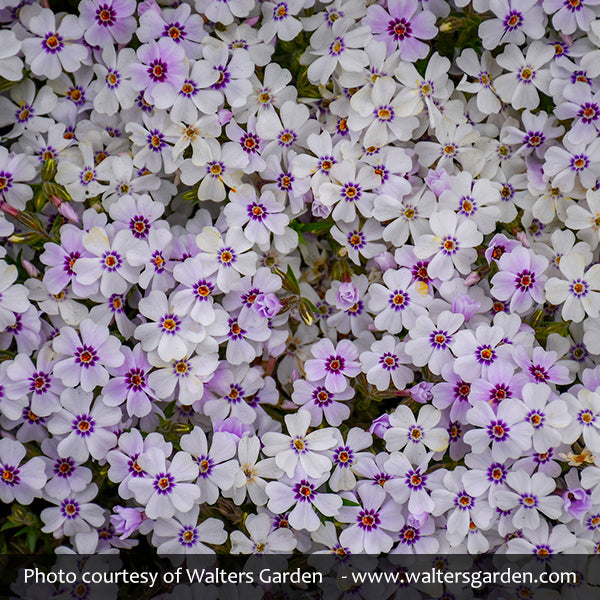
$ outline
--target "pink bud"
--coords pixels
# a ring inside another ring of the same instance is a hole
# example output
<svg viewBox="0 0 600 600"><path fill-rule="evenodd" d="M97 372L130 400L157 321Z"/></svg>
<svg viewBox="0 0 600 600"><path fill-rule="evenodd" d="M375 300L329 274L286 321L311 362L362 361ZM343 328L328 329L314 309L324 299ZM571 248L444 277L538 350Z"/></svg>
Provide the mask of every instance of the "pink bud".
<svg viewBox="0 0 600 600"><path fill-rule="evenodd" d="M435 170L430 169L425 179L425 183L434 194L438 197L445 191L451 189L452 185L452 181L450 176L444 168L440 168Z"/></svg>
<svg viewBox="0 0 600 600"><path fill-rule="evenodd" d="M398 266L392 254L388 252L384 252L377 255L372 259L378 269L383 272L387 271L388 269L395 268Z"/></svg>
<svg viewBox="0 0 600 600"><path fill-rule="evenodd" d="M314 200L311 205L312 209L312 214L317 217L323 218L327 218L331 212L331 208L323 204L317 200Z"/></svg>
<svg viewBox="0 0 600 600"><path fill-rule="evenodd" d="M530 248L530 245L529 240L525 232L521 231L516 234L516 237L521 243L525 248Z"/></svg>
<svg viewBox="0 0 600 600"><path fill-rule="evenodd" d="M265 318L272 318L278 314L282 307L282 305L280 301L274 293L268 293L266 294L259 294L256 298L252 306L253 309L260 315Z"/></svg>
<svg viewBox="0 0 600 600"><path fill-rule="evenodd" d="M231 119L233 115L234 114L230 111L226 109L221 109L217 114L220 125L224 125L228 123Z"/></svg>
<svg viewBox="0 0 600 600"><path fill-rule="evenodd" d="M244 21L244 24L248 25L251 27L252 27L258 22L259 18L259 16L255 16L249 18Z"/></svg>
<svg viewBox="0 0 600 600"><path fill-rule="evenodd" d="M301 378L301 376L298 370L294 368L291 372L290 379L292 383Z"/></svg>
<svg viewBox="0 0 600 600"><path fill-rule="evenodd" d="M464 282L465 286L469 287L479 282L481 278L481 277L478 271L473 271L465 278Z"/></svg>
<svg viewBox="0 0 600 600"><path fill-rule="evenodd" d="M388 414L384 414L373 421L369 429L370 433L380 438L383 438L385 431L391 427Z"/></svg>
<svg viewBox="0 0 600 600"><path fill-rule="evenodd" d="M40 275L40 271L29 261L25 259L21 259L21 263L28 275L32 277L39 277Z"/></svg>
<svg viewBox="0 0 600 600"><path fill-rule="evenodd" d="M352 307L358 302L359 296L358 292L351 282L342 282L336 296L336 307L341 310L346 310Z"/></svg>
<svg viewBox="0 0 600 600"><path fill-rule="evenodd" d="M0 201L0 210L1 210L10 216L15 217L17 217L20 213L20 211L15 208L7 203L8 202Z"/></svg>
<svg viewBox="0 0 600 600"><path fill-rule="evenodd" d="M146 11L151 11L155 13L159 16L161 15L161 10L156 1L154 0L144 0L138 4L138 14L139 16L143 15Z"/></svg>
<svg viewBox="0 0 600 600"><path fill-rule="evenodd" d="M58 208L58 212L67 219L75 223L79 223L79 216L71 205L67 202L63 202Z"/></svg>

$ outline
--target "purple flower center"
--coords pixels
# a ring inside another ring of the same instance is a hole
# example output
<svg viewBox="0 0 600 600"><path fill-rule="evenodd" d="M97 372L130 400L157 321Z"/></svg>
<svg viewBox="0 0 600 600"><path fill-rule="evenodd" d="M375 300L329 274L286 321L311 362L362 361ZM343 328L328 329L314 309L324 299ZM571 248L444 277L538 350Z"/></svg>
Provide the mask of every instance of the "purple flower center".
<svg viewBox="0 0 600 600"><path fill-rule="evenodd" d="M358 231L352 231L348 233L347 238L349 245L356 249L362 249L366 244L365 236L362 232Z"/></svg>
<svg viewBox="0 0 600 600"><path fill-rule="evenodd" d="M131 458L128 462L128 468L130 473L132 477L142 477L146 474L140 465L139 465L137 461L139 454L137 453L131 457Z"/></svg>
<svg viewBox="0 0 600 600"><path fill-rule="evenodd" d="M348 202L353 202L360 199L361 193L361 188L358 184L354 183L348 183L343 185L340 192L341 199Z"/></svg>
<svg viewBox="0 0 600 600"><path fill-rule="evenodd" d="M174 490L175 484L173 476L169 473L160 473L155 476L153 484L155 491L160 495L164 495L169 494Z"/></svg>
<svg viewBox="0 0 600 600"><path fill-rule="evenodd" d="M65 498L61 503L60 507L62 515L68 520L74 519L78 517L80 512L80 507L78 502L74 499Z"/></svg>
<svg viewBox="0 0 600 600"><path fill-rule="evenodd" d="M97 351L91 346L84 344L81 346L76 348L74 354L76 364L78 364L85 368L93 367L96 363L98 358Z"/></svg>
<svg viewBox="0 0 600 600"><path fill-rule="evenodd" d="M194 81L189 79L186 79L183 84L179 94L188 97L195 96L198 90L198 87Z"/></svg>
<svg viewBox="0 0 600 600"><path fill-rule="evenodd" d="M517 74L517 78L521 84L530 85L536 76L536 72L530 65L526 65L521 68Z"/></svg>
<svg viewBox="0 0 600 600"><path fill-rule="evenodd" d="M427 479L427 475L421 473L419 469L410 469L406 474L405 478L405 482L408 487L414 490L419 490L425 487Z"/></svg>
<svg viewBox="0 0 600 600"><path fill-rule="evenodd" d="M490 422L487 428L488 436L495 442L502 442L506 441L509 437L510 428L508 426L505 422L500 420Z"/></svg>
<svg viewBox="0 0 600 600"><path fill-rule="evenodd" d="M187 36L185 29L185 27L178 22L176 22L169 24L165 25L162 35L164 37L171 37L171 39L177 43L181 43Z"/></svg>
<svg viewBox="0 0 600 600"><path fill-rule="evenodd" d="M529 369L530 374L533 376L536 381L544 383L549 379L549 376L546 369L542 366L538 364L537 366L532 364Z"/></svg>
<svg viewBox="0 0 600 600"><path fill-rule="evenodd" d="M295 142L297 138L297 134L293 131L289 129L285 129L280 132L278 139L278 146L289 147Z"/></svg>
<svg viewBox="0 0 600 600"><path fill-rule="evenodd" d="M420 534L419 530L414 527L410 525L405 525L399 532L400 543L412 546L420 539Z"/></svg>
<svg viewBox="0 0 600 600"><path fill-rule="evenodd" d="M545 136L542 131L529 131L526 135L523 141L528 147L532 148L541 146L545 141Z"/></svg>
<svg viewBox="0 0 600 600"><path fill-rule="evenodd" d="M507 472L503 465L499 463L492 463L488 468L487 473L487 477L490 482L495 485L500 485L506 480Z"/></svg>
<svg viewBox="0 0 600 600"><path fill-rule="evenodd" d="M213 69L217 71L219 74L218 80L210 87L213 89L220 89L226 87L230 80L230 75L226 67L221 65L219 66L214 66Z"/></svg>
<svg viewBox="0 0 600 600"><path fill-rule="evenodd" d="M75 469L75 464L72 458L66 457L68 458L60 458L55 461L53 469L54 473L59 477L65 479L69 477L74 473Z"/></svg>
<svg viewBox="0 0 600 600"><path fill-rule="evenodd" d="M98 7L96 13L96 21L100 26L108 27L114 25L117 17L115 9L111 5L107 4L103 4Z"/></svg>
<svg viewBox="0 0 600 600"><path fill-rule="evenodd" d="M51 54L55 54L63 50L64 46L63 39L61 35L56 32L48 32L45 36L41 43L43 49L46 53Z"/></svg>
<svg viewBox="0 0 600 600"><path fill-rule="evenodd" d="M10 487L20 484L20 479L18 475L20 471L15 467L4 464L2 472L2 482Z"/></svg>
<svg viewBox="0 0 600 600"><path fill-rule="evenodd" d="M151 62L148 66L147 72L150 78L154 82L162 82L167 79L168 67L167 63L161 59L157 58Z"/></svg>
<svg viewBox="0 0 600 600"><path fill-rule="evenodd" d="M524 508L528 509L532 509L538 506L538 502L537 497L533 495L521 494L520 497L520 503Z"/></svg>
<svg viewBox="0 0 600 600"><path fill-rule="evenodd" d="M379 362L383 369L387 371L395 371L399 367L400 363L398 356L390 352L386 352L380 357Z"/></svg>
<svg viewBox="0 0 600 600"><path fill-rule="evenodd" d="M94 431L95 422L90 415L83 414L81 415L77 415L72 422L72 426L77 435L83 437L87 437L91 435Z"/></svg>
<svg viewBox="0 0 600 600"><path fill-rule="evenodd" d="M452 341L452 337L447 331L439 330L434 330L430 335L430 345L436 350L443 350L447 348Z"/></svg>
<svg viewBox="0 0 600 600"><path fill-rule="evenodd" d="M181 325L181 321L179 317L173 313L167 313L162 319L160 323L160 327L163 332L174 336L179 329Z"/></svg>
<svg viewBox="0 0 600 600"><path fill-rule="evenodd" d="M291 449L297 454L304 454L308 452L308 445L304 437L297 436L291 440L290 445Z"/></svg>
<svg viewBox="0 0 600 600"><path fill-rule="evenodd" d="M478 346L475 352L475 356L479 364L490 365L496 360L497 356L495 350L488 345L482 345Z"/></svg>
<svg viewBox="0 0 600 600"><path fill-rule="evenodd" d="M112 294L109 299L108 302L111 312L120 314L124 314L124 303L123 296L118 294Z"/></svg>
<svg viewBox="0 0 600 600"><path fill-rule="evenodd" d="M379 513L373 509L362 509L358 514L356 519L359 527L360 528L366 531L371 531L377 529L380 524L380 520Z"/></svg>
<svg viewBox="0 0 600 600"><path fill-rule="evenodd" d="M354 461L354 454L350 447L346 446L340 446L334 450L333 457L333 461L336 466L343 468L348 468L353 465Z"/></svg>
<svg viewBox="0 0 600 600"><path fill-rule="evenodd" d="M335 395L330 392L323 386L319 386L313 391L312 396L313 401L316 406L323 407L328 406L332 403Z"/></svg>
<svg viewBox="0 0 600 600"><path fill-rule="evenodd" d="M285 191L289 190L292 186L295 179L290 172L282 172L277 178L277 183L280 190Z"/></svg>
<svg viewBox="0 0 600 600"><path fill-rule="evenodd" d="M269 214L267 210L264 205L263 205L258 202L253 202L247 206L247 212L250 219L256 221L263 221Z"/></svg>
<svg viewBox="0 0 600 600"><path fill-rule="evenodd" d="M503 23L505 30L511 32L521 27L523 21L523 17L521 13L515 10L511 10L506 16Z"/></svg>
<svg viewBox="0 0 600 600"><path fill-rule="evenodd" d="M273 20L278 21L285 19L288 15L288 6L286 2L281 2L277 4L273 10Z"/></svg>
<svg viewBox="0 0 600 600"><path fill-rule="evenodd" d="M203 455L195 458L195 462L199 465L199 476L205 479L210 475L213 469L214 463L213 459L207 455Z"/></svg>
<svg viewBox="0 0 600 600"><path fill-rule="evenodd" d="M130 231L136 238L140 239L147 238L151 225L147 217L140 215L136 215L130 220L129 227Z"/></svg>
<svg viewBox="0 0 600 600"><path fill-rule="evenodd" d="M143 390L146 386L146 375L144 370L140 368L133 368L126 374L125 378L126 384L129 390L139 391Z"/></svg>
<svg viewBox="0 0 600 600"><path fill-rule="evenodd" d="M302 480L294 485L293 490L295 494L295 499L300 502L312 502L316 495L314 487L315 486L306 480Z"/></svg>
<svg viewBox="0 0 600 600"><path fill-rule="evenodd" d="M424 436L424 432L421 426L417 425L411 425L408 430L408 439L414 443L421 443Z"/></svg>
<svg viewBox="0 0 600 600"><path fill-rule="evenodd" d="M116 271L121 266L122 262L121 256L117 252L111 251L106 251L101 258L101 262L103 269L112 272Z"/></svg>
<svg viewBox="0 0 600 600"><path fill-rule="evenodd" d="M226 169L225 165L219 161L212 161L207 163L206 170L207 175L213 178L217 179L221 179L221 176L225 173Z"/></svg>
<svg viewBox="0 0 600 600"><path fill-rule="evenodd" d="M198 301L207 301L213 292L214 290L214 284L210 281L203 279L199 279L193 287L195 295Z"/></svg>
<svg viewBox="0 0 600 600"><path fill-rule="evenodd" d="M51 378L49 374L44 372L38 371L40 372L34 372L29 379L30 385L30 391L38 395L42 395L49 390L51 383Z"/></svg>
<svg viewBox="0 0 600 600"><path fill-rule="evenodd" d="M30 120L34 115L34 111L31 105L25 103L24 101L19 104L19 109L15 112L15 117L18 122L24 123Z"/></svg>
<svg viewBox="0 0 600 600"><path fill-rule="evenodd" d="M339 373L343 371L345 367L345 359L338 355L331 356L326 359L325 364L325 368L328 372L333 373Z"/></svg>
<svg viewBox="0 0 600 600"><path fill-rule="evenodd" d="M508 384L503 383L499 383L494 386L490 391L489 397L489 401L496 405L505 400L512 397L512 392Z"/></svg>
<svg viewBox="0 0 600 600"><path fill-rule="evenodd" d="M585 3L581 0L564 0L563 4L566 9L571 12L577 12L583 9Z"/></svg>
<svg viewBox="0 0 600 600"><path fill-rule="evenodd" d="M180 530L178 538L181 545L188 547L191 547L195 545L198 540L198 536L196 528L184 527Z"/></svg>
<svg viewBox="0 0 600 600"><path fill-rule="evenodd" d="M239 142L243 150L248 154L254 154L258 153L260 141L260 138L255 134L251 132L247 132L242 135Z"/></svg>
<svg viewBox="0 0 600 600"><path fill-rule="evenodd" d="M459 201L459 205L458 207L459 213L464 215L468 217L477 211L477 204L475 200L470 196L463 196Z"/></svg>
<svg viewBox="0 0 600 600"><path fill-rule="evenodd" d="M589 290L589 284L584 280L580 279L576 279L571 283L570 290L573 295L577 297L582 297L586 296Z"/></svg>
<svg viewBox="0 0 600 600"><path fill-rule="evenodd" d="M589 166L589 159L586 155L582 154L577 154L579 155L574 155L571 159L570 163L570 167L573 171L578 172L582 171Z"/></svg>
<svg viewBox="0 0 600 600"><path fill-rule="evenodd" d="M459 510L468 510L474 506L474 498L468 494L463 490L456 495L455 502L455 506L457 506Z"/></svg>
<svg viewBox="0 0 600 600"><path fill-rule="evenodd" d="M448 255L452 255L456 253L459 248L459 244L456 238L452 236L445 236L442 240L441 245L441 249L444 254Z"/></svg>
<svg viewBox="0 0 600 600"><path fill-rule="evenodd" d="M166 146L166 142L164 140L164 134L157 129L149 130L146 140L147 138L148 147L154 152L159 152Z"/></svg>
<svg viewBox="0 0 600 600"><path fill-rule="evenodd" d="M584 409L579 412L577 416L577 421L585 427L592 426L596 419L596 417L590 409Z"/></svg>
<svg viewBox="0 0 600 600"><path fill-rule="evenodd" d="M396 18L389 21L387 29L389 35L396 41L402 41L408 38L412 37L412 27L410 21L404 18Z"/></svg>
<svg viewBox="0 0 600 600"><path fill-rule="evenodd" d="M229 319L229 335L230 339L235 340L239 340L244 338L246 331L242 329L237 320L238 319Z"/></svg>
<svg viewBox="0 0 600 600"><path fill-rule="evenodd" d="M243 396L244 398L245 393L243 389L240 385L236 384L231 384L229 393L226 397L227 401L231 404L236 404L242 401Z"/></svg>
<svg viewBox="0 0 600 600"><path fill-rule="evenodd" d="M410 303L410 297L408 293L402 290L394 290L389 297L389 303L392 308L397 312L405 309Z"/></svg>

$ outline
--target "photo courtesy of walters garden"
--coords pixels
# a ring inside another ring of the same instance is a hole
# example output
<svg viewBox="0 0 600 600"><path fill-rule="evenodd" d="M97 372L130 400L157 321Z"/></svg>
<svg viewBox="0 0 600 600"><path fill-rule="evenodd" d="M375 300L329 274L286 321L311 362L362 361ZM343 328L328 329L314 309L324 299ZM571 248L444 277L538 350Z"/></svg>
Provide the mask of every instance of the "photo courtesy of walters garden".
<svg viewBox="0 0 600 600"><path fill-rule="evenodd" d="M384 555L530 555L595 554L600 546L600 0L0 0L0 555L124 555L134 551L182 564L184 555Z"/></svg>

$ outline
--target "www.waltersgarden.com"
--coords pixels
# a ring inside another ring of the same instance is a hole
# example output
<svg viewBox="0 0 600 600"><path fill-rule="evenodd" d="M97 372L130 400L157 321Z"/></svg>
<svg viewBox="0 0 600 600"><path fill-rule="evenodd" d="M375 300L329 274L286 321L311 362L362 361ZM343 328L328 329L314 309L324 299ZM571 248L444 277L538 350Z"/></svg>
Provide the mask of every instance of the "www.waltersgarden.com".
<svg viewBox="0 0 600 600"><path fill-rule="evenodd" d="M468 585L474 589L478 589L486 585L501 584L529 585L544 584L567 584L576 585L581 577L579 573L573 571L569 572L542 572L536 575L532 572L525 572L508 568L502 571L461 571L455 572L432 568L428 571L416 571L362 572L352 571L348 574L343 574L339 578L351 580L351 585L361 585L367 583L383 583L404 585L431 584L459 584Z"/></svg>

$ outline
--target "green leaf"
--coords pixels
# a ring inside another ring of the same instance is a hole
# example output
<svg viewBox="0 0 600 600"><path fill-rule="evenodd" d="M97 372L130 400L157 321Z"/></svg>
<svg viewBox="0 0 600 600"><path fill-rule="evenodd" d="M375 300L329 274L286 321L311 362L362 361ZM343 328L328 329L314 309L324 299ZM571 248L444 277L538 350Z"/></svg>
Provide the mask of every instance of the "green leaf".
<svg viewBox="0 0 600 600"><path fill-rule="evenodd" d="M346 506L357 507L361 506L360 503L355 502L350 500L346 498L342 498L342 502L343 506Z"/></svg>

